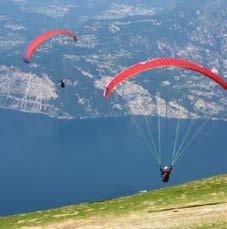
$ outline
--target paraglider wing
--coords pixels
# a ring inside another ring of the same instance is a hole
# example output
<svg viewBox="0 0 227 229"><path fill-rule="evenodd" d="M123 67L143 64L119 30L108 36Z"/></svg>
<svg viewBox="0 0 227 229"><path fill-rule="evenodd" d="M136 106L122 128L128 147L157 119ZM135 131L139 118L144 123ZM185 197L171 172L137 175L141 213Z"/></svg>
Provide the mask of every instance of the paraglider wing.
<svg viewBox="0 0 227 229"><path fill-rule="evenodd" d="M144 71L162 67L173 67L187 69L197 72L206 76L220 85L226 90L227 90L227 82L224 81L219 75L204 67L197 64L195 64L186 60L174 58L156 58L158 59L153 59L143 62L138 63L127 68L115 75L106 88L104 92L104 97L107 98L113 89L119 84L126 79L131 77Z"/></svg>
<svg viewBox="0 0 227 229"><path fill-rule="evenodd" d="M75 42L76 40L77 42L77 35L76 37L75 33L65 30L52 30L45 32L36 37L35 39L31 41L31 42L27 47L22 56L23 61L27 63L29 63L30 59L32 55L39 46L48 39L54 36L59 35L69 36L73 38Z"/></svg>

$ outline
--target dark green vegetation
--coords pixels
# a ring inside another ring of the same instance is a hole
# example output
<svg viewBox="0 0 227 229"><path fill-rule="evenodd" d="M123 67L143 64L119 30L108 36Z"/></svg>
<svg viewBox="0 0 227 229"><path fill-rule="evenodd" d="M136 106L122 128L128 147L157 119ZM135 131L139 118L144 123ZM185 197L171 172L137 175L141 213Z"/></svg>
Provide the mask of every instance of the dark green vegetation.
<svg viewBox="0 0 227 229"><path fill-rule="evenodd" d="M0 228L17 228L23 226L28 226L43 225L54 222L63 222L70 219L76 220L79 219L87 219L92 216L94 217L107 216L121 216L129 213L136 212L145 211L149 213L156 212L167 211L177 209L184 209L202 206L213 206L222 203L227 203L227 175L218 176L195 181L185 184L161 189L145 193L140 193L132 196L97 202L79 204L74 206L70 206L61 208L18 215L0 218ZM224 217L222 222L215 223L211 225L205 224L196 225L196 228L223 228L227 225L227 221Z"/></svg>

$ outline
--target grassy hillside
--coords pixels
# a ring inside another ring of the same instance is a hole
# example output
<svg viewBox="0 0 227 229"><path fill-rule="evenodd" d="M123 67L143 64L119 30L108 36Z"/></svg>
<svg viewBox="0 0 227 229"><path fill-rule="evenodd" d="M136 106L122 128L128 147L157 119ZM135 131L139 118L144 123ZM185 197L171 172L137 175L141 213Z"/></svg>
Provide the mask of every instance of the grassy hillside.
<svg viewBox="0 0 227 229"><path fill-rule="evenodd" d="M25 226L44 226L48 228L56 228L57 224L61 228L88 228L96 225L102 228L119 228L118 225L124 225L123 229L133 225L135 226L129 228L139 228L140 224L145 227L154 223L158 228L182 228L182 225L189 228L227 228L227 175L222 175L171 187L161 189L145 193L141 193L134 195L105 201L79 204L62 208L17 215L8 217L0 217L0 228L19 228Z"/></svg>

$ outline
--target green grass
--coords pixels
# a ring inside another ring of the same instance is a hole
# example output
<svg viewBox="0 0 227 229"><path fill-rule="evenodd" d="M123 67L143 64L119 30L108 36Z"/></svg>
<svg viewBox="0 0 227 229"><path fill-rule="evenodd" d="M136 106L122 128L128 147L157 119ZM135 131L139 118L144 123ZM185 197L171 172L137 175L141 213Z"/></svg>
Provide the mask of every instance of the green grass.
<svg viewBox="0 0 227 229"><path fill-rule="evenodd" d="M216 203L227 202L227 175L221 175L223 176L218 176L195 181L185 184L161 189L145 193L141 193L131 196L108 200L104 201L79 204L71 206L25 214L21 214L7 217L0 217L0 228L17 228L21 226L29 226L44 225L53 222L62 222L71 219L82 219L94 216L103 216L107 217L127 214L134 211L139 211L146 210L151 212L154 211L161 211L166 209L179 208L200 205L207 205ZM198 225L194 228L212 228L207 225ZM220 222L224 226L225 228L226 222ZM213 228L218 228L213 225Z"/></svg>

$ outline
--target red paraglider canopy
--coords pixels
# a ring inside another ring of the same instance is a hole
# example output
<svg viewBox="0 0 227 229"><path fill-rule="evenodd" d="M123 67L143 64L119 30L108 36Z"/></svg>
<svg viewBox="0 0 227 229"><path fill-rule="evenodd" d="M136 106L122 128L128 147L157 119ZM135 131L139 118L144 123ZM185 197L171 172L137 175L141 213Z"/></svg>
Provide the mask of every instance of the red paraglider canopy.
<svg viewBox="0 0 227 229"><path fill-rule="evenodd" d="M23 61L27 63L29 63L29 61L31 57L34 52L38 47L39 46L45 41L50 38L57 35L63 35L72 37L75 41L77 41L77 37L76 37L75 33L65 30L52 30L45 32L36 37L35 39L31 41L31 42L27 47L23 55L22 56Z"/></svg>
<svg viewBox="0 0 227 229"><path fill-rule="evenodd" d="M226 90L227 90L227 81L226 81L218 75L210 70L200 65L196 64L193 63L186 60L174 58L156 58L158 59L153 59L143 62L138 63L127 68L115 75L106 88L104 92L104 97L107 98L113 89L119 84L126 79L131 77L144 71L156 68L163 67L173 67L187 69L200 73L208 77L220 85Z"/></svg>

